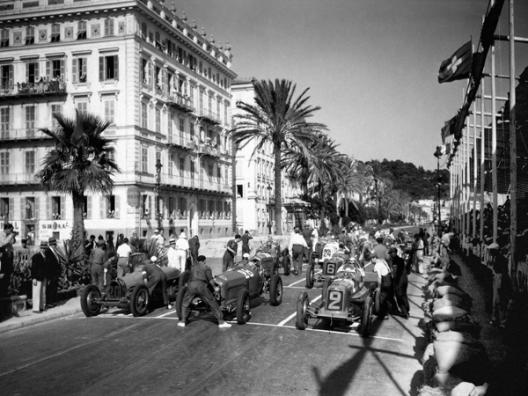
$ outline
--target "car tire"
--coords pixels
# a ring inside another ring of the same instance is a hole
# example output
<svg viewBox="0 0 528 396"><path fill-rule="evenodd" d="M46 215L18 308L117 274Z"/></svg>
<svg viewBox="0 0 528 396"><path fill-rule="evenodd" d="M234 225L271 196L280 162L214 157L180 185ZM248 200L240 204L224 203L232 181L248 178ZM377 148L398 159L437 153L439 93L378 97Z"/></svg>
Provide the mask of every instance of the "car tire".
<svg viewBox="0 0 528 396"><path fill-rule="evenodd" d="M307 326L308 322L308 316L307 312L309 301L307 292L302 292L299 296L297 300L296 322L295 324L297 329L301 330L305 330Z"/></svg>
<svg viewBox="0 0 528 396"><path fill-rule="evenodd" d="M101 298L101 293L98 287L94 285L88 285L82 290L80 298L81 302L81 306L82 310L86 317L96 316L100 313L102 305L98 303L93 300Z"/></svg>
<svg viewBox="0 0 528 396"><path fill-rule="evenodd" d="M282 258L282 263L285 277L290 275L291 262L290 264L290 256L288 255L284 255Z"/></svg>
<svg viewBox="0 0 528 396"><path fill-rule="evenodd" d="M273 275L272 276L270 282L270 302L272 306L277 306L281 304L282 303L283 293L283 285L281 277L277 274Z"/></svg>
<svg viewBox="0 0 528 396"><path fill-rule="evenodd" d="M177 294L175 304L176 311L178 316L179 320L183 320L182 316L182 312L183 302L188 289L188 287L186 286L182 286L184 287L181 287Z"/></svg>
<svg viewBox="0 0 528 396"><path fill-rule="evenodd" d="M364 301L363 305L363 309L361 321L360 326L360 335L363 337L368 337L371 325L373 303L371 295L367 295Z"/></svg>
<svg viewBox="0 0 528 396"><path fill-rule="evenodd" d="M308 289L312 289L314 285L314 265L310 263L306 273L306 283L305 287Z"/></svg>
<svg viewBox="0 0 528 396"><path fill-rule="evenodd" d="M237 319L237 323L241 325L247 323L250 317L250 306L249 293L247 289L242 289L239 293L237 298L236 315Z"/></svg>
<svg viewBox="0 0 528 396"><path fill-rule="evenodd" d="M148 311L148 306L150 298L148 289L145 285L140 285L135 287L132 291L130 301L130 311L135 317L142 316L146 315Z"/></svg>

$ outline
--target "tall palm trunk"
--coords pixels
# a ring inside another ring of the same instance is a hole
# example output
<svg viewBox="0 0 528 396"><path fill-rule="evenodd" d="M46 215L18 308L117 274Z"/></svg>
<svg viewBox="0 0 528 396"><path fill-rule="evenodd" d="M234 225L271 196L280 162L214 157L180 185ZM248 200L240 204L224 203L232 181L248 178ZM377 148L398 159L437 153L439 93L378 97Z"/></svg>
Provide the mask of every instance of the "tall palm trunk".
<svg viewBox="0 0 528 396"><path fill-rule="evenodd" d="M231 149L232 155L231 159L232 163L231 165L232 171L232 176L231 180L232 186L232 203L231 208L232 214L231 212L232 218L232 232L237 233L237 195L236 172L236 157L238 148L238 144L236 143L235 139L231 139Z"/></svg>
<svg viewBox="0 0 528 396"><path fill-rule="evenodd" d="M84 220L83 213L84 199L83 195L77 192L72 192L73 210L73 217L72 240L72 250L75 251L83 244L84 232Z"/></svg>
<svg viewBox="0 0 528 396"><path fill-rule="evenodd" d="M280 144L274 143L274 176L275 190L274 194L275 202L275 217L276 235L282 235L282 208L281 185L281 149Z"/></svg>

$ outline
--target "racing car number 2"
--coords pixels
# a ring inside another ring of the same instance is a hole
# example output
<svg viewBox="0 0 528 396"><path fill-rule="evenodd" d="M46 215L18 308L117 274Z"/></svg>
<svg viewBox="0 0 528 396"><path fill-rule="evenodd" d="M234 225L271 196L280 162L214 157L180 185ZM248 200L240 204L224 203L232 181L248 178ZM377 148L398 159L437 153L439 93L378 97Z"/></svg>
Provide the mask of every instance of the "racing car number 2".
<svg viewBox="0 0 528 396"><path fill-rule="evenodd" d="M327 309L332 310L341 310L341 304L343 295L341 291L331 290L328 295L328 300Z"/></svg>

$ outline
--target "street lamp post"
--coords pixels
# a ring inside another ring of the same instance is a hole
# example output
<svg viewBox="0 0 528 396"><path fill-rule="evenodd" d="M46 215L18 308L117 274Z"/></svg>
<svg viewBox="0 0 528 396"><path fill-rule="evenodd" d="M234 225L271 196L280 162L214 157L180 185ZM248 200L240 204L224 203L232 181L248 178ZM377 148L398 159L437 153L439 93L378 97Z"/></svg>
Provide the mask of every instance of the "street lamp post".
<svg viewBox="0 0 528 396"><path fill-rule="evenodd" d="M162 166L161 162L159 158L157 158L155 168L156 166L156 183L155 187L156 201L156 213L157 223L158 229L162 230L162 219L160 203L160 194L161 174L161 170Z"/></svg>
<svg viewBox="0 0 528 396"><path fill-rule="evenodd" d="M272 188L270 184L268 182L267 188L268 194L267 198L268 216L268 229L270 236L272 233L272 219L271 206L271 202L270 197Z"/></svg>
<svg viewBox="0 0 528 396"><path fill-rule="evenodd" d="M440 188L441 184L440 183L440 173L439 164L440 158L443 154L442 150L442 146L437 146L434 155L437 159L437 185L436 183L437 189L437 211L438 229L437 234L438 232L438 236L441 236L442 231L441 226L441 219Z"/></svg>

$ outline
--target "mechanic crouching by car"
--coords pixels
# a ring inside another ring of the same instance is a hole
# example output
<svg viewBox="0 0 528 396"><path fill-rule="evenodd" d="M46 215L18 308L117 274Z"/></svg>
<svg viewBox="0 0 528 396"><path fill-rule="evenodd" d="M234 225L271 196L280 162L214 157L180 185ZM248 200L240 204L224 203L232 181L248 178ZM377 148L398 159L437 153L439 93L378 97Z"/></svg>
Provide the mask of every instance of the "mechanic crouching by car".
<svg viewBox="0 0 528 396"><path fill-rule="evenodd" d="M290 237L289 248L290 253L291 251L294 267L293 273L296 275L302 274L302 267L304 255L305 250L309 248L303 236L301 235L299 227L295 227L293 232Z"/></svg>
<svg viewBox="0 0 528 396"><path fill-rule="evenodd" d="M196 297L200 297L211 309L211 310L217 319L219 328L228 328L232 326L223 320L223 316L219 306L208 286L212 286L217 293L219 288L214 281L210 267L206 265L206 257L203 255L199 255L196 263L193 263L191 270L191 274L188 286L188 290L183 301L182 305L181 320L176 324L180 327L185 327L191 301Z"/></svg>
<svg viewBox="0 0 528 396"><path fill-rule="evenodd" d="M149 290L149 295L153 295L152 294L157 284L159 283L161 284L161 288L163 300L163 304L168 307L166 309L171 309L172 307L169 303L169 301L166 284L167 282L167 275L163 272L161 268L158 264L158 259L155 255L150 258L150 263L144 265L143 270L144 281L146 286Z"/></svg>

